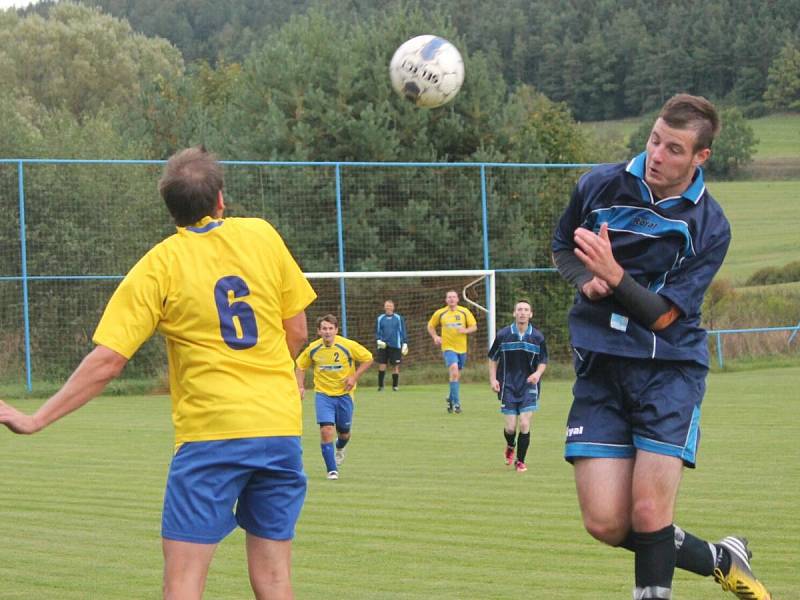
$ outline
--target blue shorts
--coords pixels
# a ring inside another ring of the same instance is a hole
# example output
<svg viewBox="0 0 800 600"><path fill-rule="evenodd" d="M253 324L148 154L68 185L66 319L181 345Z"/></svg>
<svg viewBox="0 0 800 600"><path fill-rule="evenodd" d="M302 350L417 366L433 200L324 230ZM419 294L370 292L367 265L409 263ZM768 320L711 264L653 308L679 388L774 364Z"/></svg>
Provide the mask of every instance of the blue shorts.
<svg viewBox="0 0 800 600"><path fill-rule="evenodd" d="M352 422L354 410L354 404L351 396L347 394L340 396L329 396L320 392L316 392L315 396L316 416L318 424L335 424L337 431L344 433L349 432L352 426Z"/></svg>
<svg viewBox="0 0 800 600"><path fill-rule="evenodd" d="M162 519L162 538L195 543L214 544L219 542L238 525L255 536L275 540L288 540L293 538L296 523L304 501L306 490L306 476L303 470L300 436L264 437L211 441L186 442L179 447L172 460L166 486Z"/></svg>
<svg viewBox="0 0 800 600"><path fill-rule="evenodd" d="M500 401L500 412L505 415L517 415L528 412L538 411L539 386L529 384L521 398L505 390L505 394L502 398L498 392L498 398Z"/></svg>
<svg viewBox="0 0 800 600"><path fill-rule="evenodd" d="M453 364L457 364L459 370L462 370L465 366L467 359L467 353L458 353L451 350L447 350L443 352L444 362L448 368Z"/></svg>
<svg viewBox="0 0 800 600"><path fill-rule="evenodd" d="M574 398L567 422L565 457L568 461L581 457L629 458L634 456L637 449L681 458L686 466L694 468L700 435L699 425L707 368L693 361L673 361L626 358L581 351L576 358L576 381L573 387Z"/></svg>

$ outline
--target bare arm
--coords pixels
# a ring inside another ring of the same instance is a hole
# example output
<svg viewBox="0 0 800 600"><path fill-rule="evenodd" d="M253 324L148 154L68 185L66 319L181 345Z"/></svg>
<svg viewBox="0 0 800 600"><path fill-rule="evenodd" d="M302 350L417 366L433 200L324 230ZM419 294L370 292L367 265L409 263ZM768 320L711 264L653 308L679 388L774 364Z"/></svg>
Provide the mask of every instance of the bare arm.
<svg viewBox="0 0 800 600"><path fill-rule="evenodd" d="M78 409L102 392L106 385L121 373L128 361L125 357L104 346L97 346L84 359L61 388L32 415L26 415L0 400L0 424L4 424L12 431L19 434L31 434L39 431L66 415Z"/></svg>
<svg viewBox="0 0 800 600"><path fill-rule="evenodd" d="M469 334L473 333L477 331L477 324L469 327L459 329L459 333L468 334Z"/></svg>
<svg viewBox="0 0 800 600"><path fill-rule="evenodd" d="M499 382L496 377L497 373L498 361L490 360L489 363L489 380L491 389L496 392L500 392L500 386Z"/></svg>
<svg viewBox="0 0 800 600"><path fill-rule="evenodd" d="M542 375L547 367L547 363L540 363L535 371L528 377L528 382L532 384L537 384L540 380Z"/></svg>
<svg viewBox="0 0 800 600"><path fill-rule="evenodd" d="M301 398L302 399L304 397L305 387L304 388L305 380L305 370L296 367L295 371L296 379Z"/></svg>
<svg viewBox="0 0 800 600"><path fill-rule="evenodd" d="M308 338L307 321L305 311L301 311L300 313L283 321L283 326L286 333L286 339L290 354L293 359L297 357L304 346L307 342Z"/></svg>
<svg viewBox="0 0 800 600"><path fill-rule="evenodd" d="M430 325L427 325L427 330L433 341L435 345L439 346L440 344L441 346L441 338L437 333L435 328Z"/></svg>
<svg viewBox="0 0 800 600"><path fill-rule="evenodd" d="M345 391L350 391L356 384L358 380L365 371L373 364L374 360L370 360L365 362L360 363L357 368L353 375L349 376L345 381Z"/></svg>

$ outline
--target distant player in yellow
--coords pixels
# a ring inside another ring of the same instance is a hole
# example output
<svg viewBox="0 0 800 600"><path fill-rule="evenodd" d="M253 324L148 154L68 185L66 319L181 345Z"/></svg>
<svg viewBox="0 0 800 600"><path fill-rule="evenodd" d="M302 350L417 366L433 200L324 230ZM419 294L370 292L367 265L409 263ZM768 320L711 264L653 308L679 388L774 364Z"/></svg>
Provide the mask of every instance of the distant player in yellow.
<svg viewBox="0 0 800 600"><path fill-rule="evenodd" d="M320 338L311 343L296 359L297 384L302 397L304 393L305 371L313 365L316 417L320 427L321 449L327 472L327 479L335 480L339 478L339 469L345 457L345 447L350 440L354 406L353 399L359 377L371 366L373 359L371 352L357 342L338 335L338 320L334 315L328 314L318 319L317 325ZM334 451L334 436L336 440Z"/></svg>
<svg viewBox="0 0 800 600"><path fill-rule="evenodd" d="M445 363L449 372L449 395L447 399L447 412L459 414L462 412L459 394L459 387L460 373L466 364L468 344L467 335L477 331L477 324L475 318L469 309L459 305L459 297L457 291L451 290L446 293L446 305L434 312L427 325L427 329L432 338L435 345L441 347ZM441 333L437 334L437 328Z"/></svg>
<svg viewBox="0 0 800 600"><path fill-rule="evenodd" d="M177 232L148 251L129 272L110 299L93 338L96 345L63 386L30 417L0 401L0 422L16 433L33 434L86 404L120 373L139 347L158 330L166 339L176 446L166 485L162 522L162 543L165 562L163 597L197 600L202 596L211 559L218 543L238 525L245 529L250 582L257 598L287 600L293 598L290 575L291 539L307 491L301 451L302 407L293 372L293 360L307 339L305 308L317 297L273 226L258 218L224 218L223 171L215 156L200 147L186 149L169 158L158 188L177 226Z"/></svg>

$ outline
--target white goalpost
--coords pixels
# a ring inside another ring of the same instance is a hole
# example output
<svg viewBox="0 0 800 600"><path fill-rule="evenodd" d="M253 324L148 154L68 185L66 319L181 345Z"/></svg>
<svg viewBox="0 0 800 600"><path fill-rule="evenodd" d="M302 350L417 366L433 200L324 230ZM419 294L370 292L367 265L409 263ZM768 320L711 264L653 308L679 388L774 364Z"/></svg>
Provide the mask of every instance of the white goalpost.
<svg viewBox="0 0 800 600"><path fill-rule="evenodd" d="M422 329L433 312L444 305L444 293L450 289L458 290L462 302L485 319L487 347L492 345L496 329L496 287L494 270L431 270L423 271L309 272L305 274L320 295L319 308L332 307L328 312L339 313L341 334L351 338L349 330L357 329L362 338L368 333L366 323L373 323L378 314L382 312L384 299L393 299L397 305L397 312L405 317L410 332ZM313 304L310 312L315 312Z"/></svg>

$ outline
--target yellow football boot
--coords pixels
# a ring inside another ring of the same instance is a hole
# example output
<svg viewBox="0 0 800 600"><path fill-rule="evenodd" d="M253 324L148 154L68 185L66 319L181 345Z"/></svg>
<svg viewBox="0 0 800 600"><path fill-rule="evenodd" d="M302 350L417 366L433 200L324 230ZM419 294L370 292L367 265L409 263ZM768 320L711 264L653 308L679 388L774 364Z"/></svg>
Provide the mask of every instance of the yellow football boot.
<svg viewBox="0 0 800 600"><path fill-rule="evenodd" d="M715 568L714 573L715 581L720 584L723 590L732 592L741 600L771 600L771 595L763 584L756 578L751 569L749 561L752 555L747 546L747 539L730 536L716 543L728 551L731 561L727 574L723 574L719 568Z"/></svg>

